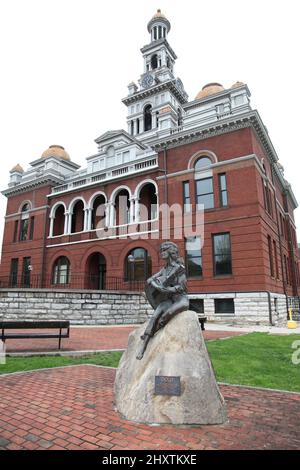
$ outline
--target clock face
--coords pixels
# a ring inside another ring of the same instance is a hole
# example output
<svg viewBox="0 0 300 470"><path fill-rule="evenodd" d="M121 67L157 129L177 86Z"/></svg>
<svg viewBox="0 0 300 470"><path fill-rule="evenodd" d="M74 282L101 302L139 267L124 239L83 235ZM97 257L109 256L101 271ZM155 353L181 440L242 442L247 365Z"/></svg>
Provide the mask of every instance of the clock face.
<svg viewBox="0 0 300 470"><path fill-rule="evenodd" d="M149 87L153 84L154 80L152 75L151 74L147 74L147 76L146 74L142 80L142 86L145 88Z"/></svg>

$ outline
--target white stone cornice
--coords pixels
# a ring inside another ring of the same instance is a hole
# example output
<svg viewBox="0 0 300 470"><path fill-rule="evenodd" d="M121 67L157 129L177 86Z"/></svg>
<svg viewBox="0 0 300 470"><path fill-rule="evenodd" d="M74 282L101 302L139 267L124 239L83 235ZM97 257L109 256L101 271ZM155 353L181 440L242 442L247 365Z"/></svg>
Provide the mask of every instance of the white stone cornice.
<svg viewBox="0 0 300 470"><path fill-rule="evenodd" d="M40 178L19 184L11 188L6 189L1 192L4 196L10 196L24 192L32 189L36 187L43 186L51 184L55 185L60 184L62 183L62 179L57 178L53 177L40 177Z"/></svg>

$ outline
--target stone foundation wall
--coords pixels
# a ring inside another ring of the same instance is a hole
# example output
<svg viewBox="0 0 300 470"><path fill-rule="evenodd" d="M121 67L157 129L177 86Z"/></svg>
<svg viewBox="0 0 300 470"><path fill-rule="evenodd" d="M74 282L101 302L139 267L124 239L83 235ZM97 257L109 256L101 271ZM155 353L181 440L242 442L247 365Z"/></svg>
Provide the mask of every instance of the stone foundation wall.
<svg viewBox="0 0 300 470"><path fill-rule="evenodd" d="M7 320L69 320L73 324L82 325L125 324L142 323L147 320L148 316L152 313L152 309L141 293L130 292L108 291L103 292L95 291L81 291L37 289L12 289L8 290L0 289L0 319Z"/></svg>
<svg viewBox="0 0 300 470"><path fill-rule="evenodd" d="M204 303L204 312L208 319L208 321L212 321L220 323L227 323L240 326L247 325L263 325L270 326L269 313L269 297L267 292L252 292L248 293L243 292L239 293L226 293L204 294L189 294L190 299L203 299ZM287 319L286 297L282 294L270 293L270 304L273 324L277 326L285 326ZM219 314L215 312L215 299L233 299L234 307L234 313L225 313Z"/></svg>
<svg viewBox="0 0 300 470"><path fill-rule="evenodd" d="M142 293L134 292L106 291L101 292L83 290L79 291L43 289L0 289L0 319L13 320L56 320L61 319L70 320L71 324L84 325L105 325L142 323L147 320L153 311ZM204 312L207 317L208 321L242 326L247 325L270 325L269 318L269 298L267 292L257 292L253 293L237 293L189 294L190 299L204 299ZM285 295L270 293L270 300L273 323L278 326L286 325L287 315ZM219 314L215 312L215 299L233 299L234 305L234 313Z"/></svg>

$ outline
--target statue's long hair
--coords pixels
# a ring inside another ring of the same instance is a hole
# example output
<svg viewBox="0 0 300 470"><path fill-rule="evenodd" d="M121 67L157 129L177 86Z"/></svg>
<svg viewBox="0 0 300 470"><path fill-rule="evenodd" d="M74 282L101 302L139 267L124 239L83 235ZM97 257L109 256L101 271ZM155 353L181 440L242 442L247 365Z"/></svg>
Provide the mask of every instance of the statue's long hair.
<svg viewBox="0 0 300 470"><path fill-rule="evenodd" d="M164 241L160 246L160 250L162 250L162 247L167 248L169 254L173 261L174 261L179 264L184 264L184 262L183 258L179 256L179 252L178 247L174 242L168 241Z"/></svg>

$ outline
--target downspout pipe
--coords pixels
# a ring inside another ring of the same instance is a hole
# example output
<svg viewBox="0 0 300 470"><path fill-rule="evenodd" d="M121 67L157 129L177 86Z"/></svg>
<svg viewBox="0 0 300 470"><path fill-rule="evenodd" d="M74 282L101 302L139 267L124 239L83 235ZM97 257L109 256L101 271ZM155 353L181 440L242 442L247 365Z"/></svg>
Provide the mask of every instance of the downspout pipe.
<svg viewBox="0 0 300 470"><path fill-rule="evenodd" d="M271 326L275 326L275 325L274 321L273 323L272 312L271 295L269 291L265 291L267 292L268 299L269 313L269 322Z"/></svg>

